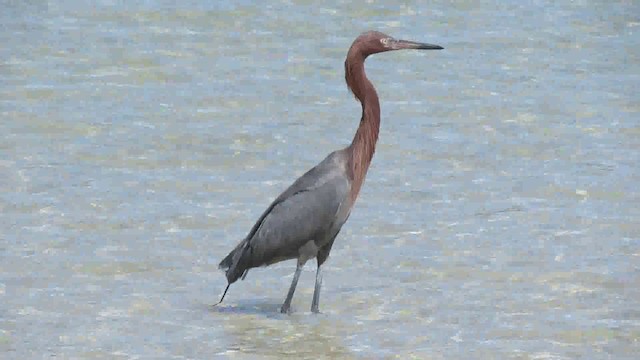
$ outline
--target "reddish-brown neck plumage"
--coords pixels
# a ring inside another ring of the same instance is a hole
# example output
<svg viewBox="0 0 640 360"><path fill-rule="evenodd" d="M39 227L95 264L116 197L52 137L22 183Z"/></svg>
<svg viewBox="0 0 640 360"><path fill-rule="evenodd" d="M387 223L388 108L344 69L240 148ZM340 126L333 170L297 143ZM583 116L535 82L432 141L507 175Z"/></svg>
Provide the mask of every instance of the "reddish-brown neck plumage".
<svg viewBox="0 0 640 360"><path fill-rule="evenodd" d="M364 69L364 61L366 57L360 43L356 42L352 46L349 51L345 63L345 78L348 86L355 96L361 102L362 108L362 117L358 128L352 142L348 148L350 159L349 163L352 179L351 200L355 201L363 183L374 153L379 132L380 120L380 109L379 100L375 89L371 82L367 79Z"/></svg>

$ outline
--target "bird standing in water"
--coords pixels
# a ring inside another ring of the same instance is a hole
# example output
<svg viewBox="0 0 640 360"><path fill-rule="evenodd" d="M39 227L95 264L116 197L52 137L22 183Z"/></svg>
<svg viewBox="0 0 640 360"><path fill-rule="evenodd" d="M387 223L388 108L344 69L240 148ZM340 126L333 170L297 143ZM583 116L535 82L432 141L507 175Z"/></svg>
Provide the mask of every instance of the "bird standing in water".
<svg viewBox="0 0 640 360"><path fill-rule="evenodd" d="M405 49L438 50L444 48L435 45L395 39L378 31L370 31L362 34L355 39L348 52L345 63L345 79L348 87L362 106L362 114L359 126L350 145L343 149L332 152L322 161L299 178L270 204L246 236L221 262L219 267L225 270L228 284L219 303L223 300L230 285L240 278L244 278L250 268L270 265L284 260L297 259L297 266L286 298L281 308L281 313L288 313L302 268L308 260L315 258L317 262L316 280L311 309L315 313L319 312L319 303L323 265L328 257L336 237L347 220L361 188L374 153L379 132L380 118L379 100L373 84L367 79L364 68L364 61L370 55L382 52Z"/></svg>

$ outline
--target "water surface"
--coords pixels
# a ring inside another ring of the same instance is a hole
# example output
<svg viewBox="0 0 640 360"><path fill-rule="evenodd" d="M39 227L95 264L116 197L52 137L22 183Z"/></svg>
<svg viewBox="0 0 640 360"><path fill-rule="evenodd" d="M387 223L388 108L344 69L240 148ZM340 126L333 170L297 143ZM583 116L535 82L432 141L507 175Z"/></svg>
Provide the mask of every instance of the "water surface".
<svg viewBox="0 0 640 360"><path fill-rule="evenodd" d="M343 2L322 5L306 2L212 4L147 1L142 4L73 1L62 4L36 2L6 2L0 15L0 232L0 351L4 358L350 358L415 358L630 359L640 352L640 97L640 7L635 2L436 2L427 7L382 1L361 6ZM354 212L336 242L326 268L320 316L309 314L316 265L308 263L300 281L290 317L278 313L296 264L289 262L251 271L246 281L234 284L221 307L213 308L226 283L216 264L244 236L270 201L296 178L331 151L349 144L361 112L343 82L343 58L354 37L371 28L399 37L444 45L445 51L384 53L368 59L367 72L379 91L382 107L382 128L377 152Z"/></svg>

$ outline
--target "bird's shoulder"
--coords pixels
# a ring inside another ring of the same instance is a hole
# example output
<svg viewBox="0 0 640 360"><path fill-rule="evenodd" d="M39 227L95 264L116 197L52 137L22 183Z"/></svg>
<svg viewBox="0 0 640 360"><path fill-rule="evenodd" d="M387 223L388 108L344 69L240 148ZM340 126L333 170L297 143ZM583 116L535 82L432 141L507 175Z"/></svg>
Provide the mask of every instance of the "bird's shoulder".
<svg viewBox="0 0 640 360"><path fill-rule="evenodd" d="M324 160L297 179L290 187L277 197L256 223L248 236L249 246L254 257L261 263L271 263L275 258L297 256L297 249L311 240L316 240L317 244L326 242L342 225L348 215L348 204L350 185L341 152L330 153Z"/></svg>
<svg viewBox="0 0 640 360"><path fill-rule="evenodd" d="M339 150L331 153L322 161L301 176L272 202L259 218L247 236L250 240L265 221L272 223L275 228L277 223L286 223L293 219L297 219L298 216L291 216L292 214L322 217L334 216L345 202L348 197L351 183L349 179L347 169L348 159L345 150Z"/></svg>
<svg viewBox="0 0 640 360"><path fill-rule="evenodd" d="M296 179L292 185L288 188L276 199L281 201L301 191L309 191L322 186L328 183L334 183L335 186L343 185L348 187L350 183L347 170L348 162L348 158L345 150L343 149L331 153L318 164Z"/></svg>

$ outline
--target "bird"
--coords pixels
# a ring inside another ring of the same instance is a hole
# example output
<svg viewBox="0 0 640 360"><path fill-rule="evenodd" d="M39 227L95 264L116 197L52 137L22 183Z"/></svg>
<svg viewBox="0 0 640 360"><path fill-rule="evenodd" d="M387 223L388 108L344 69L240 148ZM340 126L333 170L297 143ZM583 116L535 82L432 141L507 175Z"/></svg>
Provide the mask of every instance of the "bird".
<svg viewBox="0 0 640 360"><path fill-rule="evenodd" d="M442 46L398 39L377 31L368 31L359 35L353 42L348 51L345 62L345 78L348 89L361 104L362 113L359 125L351 143L343 149L332 152L318 164L298 178L267 207L246 236L219 264L219 268L225 271L227 286L218 304L222 302L230 286L240 278L244 279L250 269L274 264L282 261L297 259L296 269L285 300L280 309L281 313L290 313L292 299L303 267L307 261L315 258L317 263L315 285L311 307L311 313L319 313L319 306L323 275L323 268L338 234L349 217L367 174L377 143L380 124L380 104L376 90L365 74L364 63L368 56L378 53L404 49L427 50L442 50Z"/></svg>

